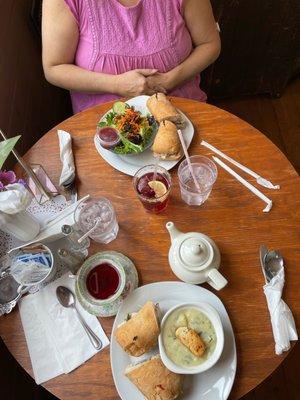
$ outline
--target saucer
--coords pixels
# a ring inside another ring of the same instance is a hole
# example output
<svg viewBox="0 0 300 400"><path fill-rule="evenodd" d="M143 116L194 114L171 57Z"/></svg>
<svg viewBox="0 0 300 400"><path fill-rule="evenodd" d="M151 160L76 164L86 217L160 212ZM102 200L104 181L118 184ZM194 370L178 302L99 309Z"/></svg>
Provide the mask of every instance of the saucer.
<svg viewBox="0 0 300 400"><path fill-rule="evenodd" d="M101 305L97 304L89 300L90 295L87 291L86 286L81 283L80 284L76 278L75 291L76 297L83 308L91 314L101 317L108 317L115 316L124 300L132 291L138 287L138 275L135 267L132 261L127 256L115 251L104 251L92 256L93 262L94 262L96 258L99 263L105 260L111 260L112 263L120 264L123 268L125 273L125 286L120 296L115 300L107 304ZM88 264L90 260L86 260L84 264Z"/></svg>

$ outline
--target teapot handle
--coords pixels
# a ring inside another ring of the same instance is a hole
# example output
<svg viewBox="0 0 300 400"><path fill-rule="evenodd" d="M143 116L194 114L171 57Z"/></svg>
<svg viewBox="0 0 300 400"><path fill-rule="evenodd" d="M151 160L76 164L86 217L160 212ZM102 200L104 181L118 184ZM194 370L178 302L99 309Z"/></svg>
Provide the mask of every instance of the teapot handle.
<svg viewBox="0 0 300 400"><path fill-rule="evenodd" d="M215 268L214 268L210 270L208 274L208 282L214 289L219 290L220 290L226 286L228 282L219 271Z"/></svg>

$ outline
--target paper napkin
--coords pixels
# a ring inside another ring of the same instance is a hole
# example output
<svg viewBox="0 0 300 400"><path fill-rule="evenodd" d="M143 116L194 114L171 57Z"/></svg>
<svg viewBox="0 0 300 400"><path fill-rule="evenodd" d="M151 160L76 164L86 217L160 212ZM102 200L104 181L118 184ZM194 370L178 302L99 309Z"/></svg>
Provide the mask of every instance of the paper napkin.
<svg viewBox="0 0 300 400"><path fill-rule="evenodd" d="M32 365L35 380L37 384L42 383L64 373L69 373L97 353L97 350L92 346L86 333L79 321L74 310L61 306L58 301L56 295L56 288L61 285L70 288L74 294L75 279L66 274L38 292L24 297L20 300L19 305L21 319L27 343ZM86 312L77 301L76 306L81 315L94 332L96 333L103 343L103 347L100 351L108 345L109 341L100 324L97 318Z"/></svg>
<svg viewBox="0 0 300 400"><path fill-rule="evenodd" d="M63 165L59 183L60 186L66 183L71 181L75 176L75 170L74 159L72 149L72 142L71 135L67 132L62 130L58 130L57 134L59 139L60 157Z"/></svg>
<svg viewBox="0 0 300 400"><path fill-rule="evenodd" d="M284 268L283 266L276 276L274 276L270 282L264 285L263 289L267 300L268 307L270 314L275 344L275 351L277 356L290 349L290 340L298 340L298 337L294 319L291 311L287 305L282 299L282 292L284 284Z"/></svg>

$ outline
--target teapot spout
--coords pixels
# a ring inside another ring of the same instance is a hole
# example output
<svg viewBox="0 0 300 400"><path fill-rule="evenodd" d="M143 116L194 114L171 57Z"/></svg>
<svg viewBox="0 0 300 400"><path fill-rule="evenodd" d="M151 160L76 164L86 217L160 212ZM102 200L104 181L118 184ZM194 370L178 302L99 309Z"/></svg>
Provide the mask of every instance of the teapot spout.
<svg viewBox="0 0 300 400"><path fill-rule="evenodd" d="M182 231L181 233L175 226L174 223L170 221L171 222L167 222L166 227L169 232L171 238L171 242L181 235L182 235Z"/></svg>

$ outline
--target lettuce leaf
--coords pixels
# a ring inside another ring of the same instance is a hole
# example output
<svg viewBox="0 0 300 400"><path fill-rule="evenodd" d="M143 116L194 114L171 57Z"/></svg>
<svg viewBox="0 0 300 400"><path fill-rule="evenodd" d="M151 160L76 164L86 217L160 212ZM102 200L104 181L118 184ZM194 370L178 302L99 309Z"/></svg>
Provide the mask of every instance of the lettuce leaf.
<svg viewBox="0 0 300 400"><path fill-rule="evenodd" d="M143 145L137 145L128 140L122 133L119 133L120 139L121 137L122 144L115 147L113 150L116 154L126 154L139 153L143 151Z"/></svg>
<svg viewBox="0 0 300 400"><path fill-rule="evenodd" d="M111 126L115 126L114 122L114 118L116 115L116 114L113 110L106 115L104 120L98 123L99 128L100 127Z"/></svg>

